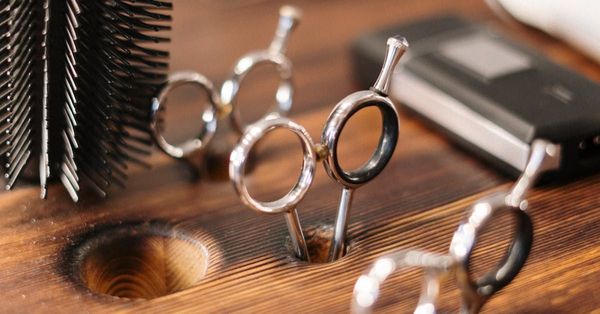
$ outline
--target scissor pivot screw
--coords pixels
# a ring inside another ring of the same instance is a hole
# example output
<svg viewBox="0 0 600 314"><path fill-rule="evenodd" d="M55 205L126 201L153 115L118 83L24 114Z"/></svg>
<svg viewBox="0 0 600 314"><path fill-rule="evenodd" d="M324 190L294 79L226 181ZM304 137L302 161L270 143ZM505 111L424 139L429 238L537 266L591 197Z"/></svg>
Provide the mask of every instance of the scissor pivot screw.
<svg viewBox="0 0 600 314"><path fill-rule="evenodd" d="M329 156L329 151L327 146L321 143L314 145L314 148L317 158L318 161L321 161L325 159Z"/></svg>

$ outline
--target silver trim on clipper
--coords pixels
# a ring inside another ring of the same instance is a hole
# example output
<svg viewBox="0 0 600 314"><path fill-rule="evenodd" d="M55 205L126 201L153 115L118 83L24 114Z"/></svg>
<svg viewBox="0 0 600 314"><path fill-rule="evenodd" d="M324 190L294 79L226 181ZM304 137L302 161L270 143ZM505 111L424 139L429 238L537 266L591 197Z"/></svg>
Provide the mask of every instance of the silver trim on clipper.
<svg viewBox="0 0 600 314"><path fill-rule="evenodd" d="M531 144L522 141L500 127L464 105L458 100L440 90L431 84L415 76L407 70L395 71L391 96L399 100L406 106L423 115L462 138L520 171L525 169L531 150ZM555 163L549 166L548 170L558 169L560 165L560 157L555 159Z"/></svg>

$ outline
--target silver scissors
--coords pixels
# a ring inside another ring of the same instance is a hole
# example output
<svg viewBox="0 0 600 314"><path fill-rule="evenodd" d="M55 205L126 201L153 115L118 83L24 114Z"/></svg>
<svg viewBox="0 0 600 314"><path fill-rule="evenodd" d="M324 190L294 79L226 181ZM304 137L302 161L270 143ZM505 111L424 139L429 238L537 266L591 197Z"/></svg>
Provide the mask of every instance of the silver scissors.
<svg viewBox="0 0 600 314"><path fill-rule="evenodd" d="M342 194L336 219L329 257L332 262L343 255L349 214L354 190L370 181L380 174L390 160L395 149L399 131L399 117L393 104L387 96L392 73L397 63L409 45L404 38L393 37L388 39L386 56L382 70L375 84L370 90L356 92L346 97L337 104L330 115L323 130L320 143L315 144L305 128L286 118L272 117L258 121L248 128L231 154L229 168L230 177L244 204L259 212L271 214L286 213L286 221L297 257L310 262L307 247L296 209L313 182L317 161L323 160L325 169L329 176L342 185ZM303 162L299 180L287 194L278 200L270 202L262 202L255 199L249 194L244 179L245 166L250 152L255 144L268 133L279 128L289 130L300 138L303 149ZM378 108L381 114L383 126L378 146L368 162L358 169L346 172L339 164L337 152L338 139L346 123L354 114L362 109L371 106Z"/></svg>
<svg viewBox="0 0 600 314"><path fill-rule="evenodd" d="M532 143L529 161L523 173L512 188L506 192L493 194L478 201L472 206L468 218L460 224L453 236L448 254L437 254L414 250L402 251L379 258L367 272L360 276L355 285L352 308L355 313L370 313L379 296L380 287L395 270L411 267L418 267L424 269L424 279L420 298L414 313L436 313L436 301L439 294L440 278L446 275L453 275L462 294L461 313L477 313L490 297L507 285L516 277L527 260L533 240L533 228L531 220L526 211L528 206L525 198L540 174L547 170L557 168L560 158L560 147L545 140L537 140ZM476 280L470 275L470 259L478 237L486 226L493 222L493 218L499 211L508 211L516 217L515 233L511 245L501 262L495 268Z"/></svg>
<svg viewBox="0 0 600 314"><path fill-rule="evenodd" d="M240 86L247 74L260 66L271 64L276 67L280 81L276 92L275 105L263 116L284 116L291 110L294 91L292 79L292 63L285 54L287 43L292 32L299 23L302 13L297 8L290 6L283 6L280 10L280 16L275 35L268 49L249 53L238 60L229 79L224 82L218 92L211 81L200 73L189 71L182 71L174 73L168 77L167 81L152 102L150 126L153 138L158 147L169 156L176 159L185 159L204 150L215 134L219 118L227 116L237 133L241 134L246 127L241 120L237 100ZM163 117L165 104L171 91L177 87L188 84L194 85L207 92L209 107L202 113L203 128L197 137L186 141L178 145L169 143L162 134L164 124Z"/></svg>

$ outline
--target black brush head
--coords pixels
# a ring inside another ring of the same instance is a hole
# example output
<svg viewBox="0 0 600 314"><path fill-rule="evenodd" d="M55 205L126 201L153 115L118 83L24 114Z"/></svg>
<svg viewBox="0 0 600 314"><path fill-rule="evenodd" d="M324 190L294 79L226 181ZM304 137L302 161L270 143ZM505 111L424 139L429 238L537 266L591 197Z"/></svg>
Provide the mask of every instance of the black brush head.
<svg viewBox="0 0 600 314"><path fill-rule="evenodd" d="M165 0L0 0L0 148L7 189L11 189L26 170L39 167L41 196L46 197L48 180L60 180L74 200L78 200L78 194L83 181L104 196L111 185L123 186L126 179L126 168L131 163L144 164L141 157L148 153L152 142L148 128L149 100L166 78L168 52L162 49L169 40L164 34L170 30L171 1Z"/></svg>

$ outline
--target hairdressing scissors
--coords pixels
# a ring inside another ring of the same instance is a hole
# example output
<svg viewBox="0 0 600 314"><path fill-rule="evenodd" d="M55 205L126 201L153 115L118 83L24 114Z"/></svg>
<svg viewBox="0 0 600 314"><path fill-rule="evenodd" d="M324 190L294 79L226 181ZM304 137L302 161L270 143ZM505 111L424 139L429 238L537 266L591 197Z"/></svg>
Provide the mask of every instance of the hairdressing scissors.
<svg viewBox="0 0 600 314"><path fill-rule="evenodd" d="M297 8L290 6L283 6L280 10L280 16L275 35L268 49L249 53L245 55L236 62L231 75L222 85L218 93L211 81L200 73L188 71L182 71L174 73L168 77L167 81L152 102L151 119L150 127L155 142L161 150L169 156L176 159L187 158L205 149L215 134L219 118L228 117L236 132L241 134L246 127L241 119L237 102L240 86L247 74L259 67L270 64L275 66L280 80L275 97L275 106L268 111L264 116L284 116L291 110L294 91L292 80L292 63L285 55L286 48L290 35L300 21L301 13ZM170 92L177 87L188 84L197 86L208 94L208 108L202 113L203 128L197 137L186 141L178 145L169 143L162 134L164 107Z"/></svg>
<svg viewBox="0 0 600 314"><path fill-rule="evenodd" d="M337 104L328 118L321 136L321 143L315 144L305 128L286 118L272 117L258 121L248 128L231 154L229 169L230 177L244 204L257 211L271 214L286 213L286 221L297 256L304 260L309 261L308 251L296 208L305 195L313 181L317 161L322 160L326 171L330 177L342 185L342 194L336 219L329 260L335 260L343 255L348 219L354 190L375 178L385 167L391 158L397 142L399 129L399 119L395 108L388 96L391 75L397 63L409 45L404 38L393 37L388 39L386 56L380 75L371 90L356 92L346 97ZM264 136L275 129L286 129L299 136L303 149L303 162L299 180L287 194L278 200L270 202L261 202L249 195L244 179L245 165L252 147ZM338 160L337 149L339 137L346 123L354 114L362 109L371 106L378 108L382 117L383 127L378 146L368 162L358 169L350 171L343 170Z"/></svg>
<svg viewBox="0 0 600 314"><path fill-rule="evenodd" d="M468 218L460 224L453 236L448 254L437 254L414 250L402 251L379 258L368 271L359 278L354 287L353 311L357 313L370 313L379 295L380 287L389 275L398 270L410 267L421 267L424 271L424 278L421 295L415 313L435 313L440 284L439 280L444 275L453 274L462 295L461 313L477 313L489 298L511 282L517 275L527 260L533 240L533 228L531 220L526 211L527 207L526 194L533 186L538 176L546 170L557 168L560 157L560 150L558 146L544 140L537 140L533 142L528 163L525 170L511 190L501 193L495 193L476 202L471 208ZM471 256L478 237L486 226L493 222L493 218L498 212L507 210L516 217L516 231L513 237L512 243L502 261L495 268L476 280L471 277L469 268Z"/></svg>

